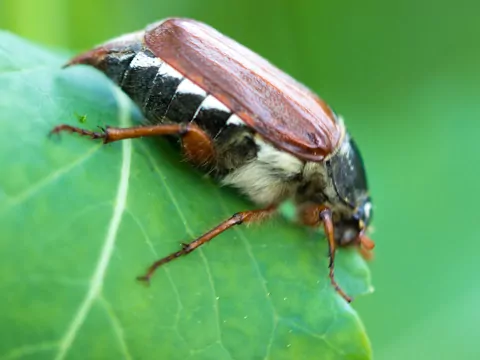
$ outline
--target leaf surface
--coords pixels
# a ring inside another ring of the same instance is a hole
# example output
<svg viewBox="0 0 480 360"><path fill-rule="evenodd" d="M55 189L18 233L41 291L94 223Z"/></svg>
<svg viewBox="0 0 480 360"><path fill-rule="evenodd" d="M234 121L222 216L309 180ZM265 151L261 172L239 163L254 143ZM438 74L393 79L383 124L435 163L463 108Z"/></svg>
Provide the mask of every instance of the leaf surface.
<svg viewBox="0 0 480 360"><path fill-rule="evenodd" d="M370 344L357 314L330 286L327 275L327 247L322 235L297 226L281 218L253 227L236 227L195 252L163 267L155 275L149 288L134 281L156 259L177 250L181 244L201 234L232 214L253 207L232 190L221 188L185 163L174 146L163 139L136 139L105 145L76 135L46 136L55 125L66 123L93 129L99 125L130 126L140 121L141 117L128 98L100 73L88 67L60 68L65 59L28 43L8 33L0 33L0 223L1 234L0 291L0 359L87 359L371 359ZM356 252L342 249L338 252L337 279L351 295L365 294L371 290L369 270Z"/></svg>

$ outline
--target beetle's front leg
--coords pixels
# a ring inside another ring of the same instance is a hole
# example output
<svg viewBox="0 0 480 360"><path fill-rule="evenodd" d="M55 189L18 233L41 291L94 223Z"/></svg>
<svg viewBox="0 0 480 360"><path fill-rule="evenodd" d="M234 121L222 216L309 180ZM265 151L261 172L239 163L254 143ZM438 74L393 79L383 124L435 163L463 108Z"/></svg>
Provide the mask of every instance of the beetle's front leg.
<svg viewBox="0 0 480 360"><path fill-rule="evenodd" d="M324 208L319 211L319 217L323 225L325 234L327 238L329 251L329 276L331 283L334 288L346 301L350 303L353 299L345 293L341 287L337 283L334 276L334 269L335 259L336 245L334 235L334 229L331 210L328 208Z"/></svg>
<svg viewBox="0 0 480 360"><path fill-rule="evenodd" d="M345 293L345 291L337 284L334 274L336 244L334 234L334 227L332 217L332 212L329 207L322 205L312 205L304 208L301 214L301 218L304 224L310 226L317 226L322 223L326 237L327 237L329 256L329 277L332 285L339 295L341 295L349 304L353 299Z"/></svg>

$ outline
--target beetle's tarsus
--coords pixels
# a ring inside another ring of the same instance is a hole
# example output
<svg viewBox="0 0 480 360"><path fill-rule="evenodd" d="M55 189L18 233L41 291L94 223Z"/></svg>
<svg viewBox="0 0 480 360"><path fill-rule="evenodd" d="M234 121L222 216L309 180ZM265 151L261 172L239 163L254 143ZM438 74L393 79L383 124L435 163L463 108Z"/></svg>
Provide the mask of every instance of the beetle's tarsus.
<svg viewBox="0 0 480 360"><path fill-rule="evenodd" d="M148 288L150 285L150 275L142 275L144 276L139 276L135 279L137 279L137 281L144 283Z"/></svg>
<svg viewBox="0 0 480 360"><path fill-rule="evenodd" d="M105 139L107 138L107 134L106 130L100 127L101 131L103 132L95 132L91 131L65 124L63 124L55 127L50 131L49 136L53 134L59 134L64 131L67 131L71 133L76 133L83 136L88 136L92 138L93 139Z"/></svg>

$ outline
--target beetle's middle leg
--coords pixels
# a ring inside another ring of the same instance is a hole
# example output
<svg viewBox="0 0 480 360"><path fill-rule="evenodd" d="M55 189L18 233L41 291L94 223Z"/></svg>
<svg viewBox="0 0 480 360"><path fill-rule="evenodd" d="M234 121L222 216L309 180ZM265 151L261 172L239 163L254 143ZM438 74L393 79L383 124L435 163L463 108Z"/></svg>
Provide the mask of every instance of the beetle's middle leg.
<svg viewBox="0 0 480 360"><path fill-rule="evenodd" d="M182 244L182 248L178 251L171 254L153 263L148 269L145 275L138 277L137 280L148 282L157 268L184 255L186 255L193 251L202 245L208 242L225 231L236 225L239 225L245 223L250 223L259 221L273 214L276 210L277 206L271 206L264 209L246 211L237 213L221 223L217 226L188 244Z"/></svg>

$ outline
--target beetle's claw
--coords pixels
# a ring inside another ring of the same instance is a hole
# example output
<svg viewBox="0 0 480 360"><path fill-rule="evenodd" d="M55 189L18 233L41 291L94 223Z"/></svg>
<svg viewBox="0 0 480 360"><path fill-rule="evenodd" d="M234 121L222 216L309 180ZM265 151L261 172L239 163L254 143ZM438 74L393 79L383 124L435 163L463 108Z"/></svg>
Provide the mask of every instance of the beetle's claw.
<svg viewBox="0 0 480 360"><path fill-rule="evenodd" d="M146 286L150 286L150 276L148 275L144 275L142 276L138 276L136 279L141 282L145 284Z"/></svg>
<svg viewBox="0 0 480 360"><path fill-rule="evenodd" d="M58 134L62 131L64 130L63 127L63 125L57 125L59 126L55 126L52 130L49 131L48 136L48 137L52 137L54 134Z"/></svg>

